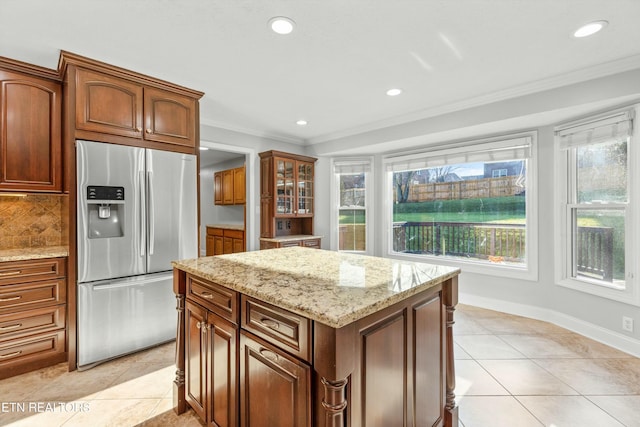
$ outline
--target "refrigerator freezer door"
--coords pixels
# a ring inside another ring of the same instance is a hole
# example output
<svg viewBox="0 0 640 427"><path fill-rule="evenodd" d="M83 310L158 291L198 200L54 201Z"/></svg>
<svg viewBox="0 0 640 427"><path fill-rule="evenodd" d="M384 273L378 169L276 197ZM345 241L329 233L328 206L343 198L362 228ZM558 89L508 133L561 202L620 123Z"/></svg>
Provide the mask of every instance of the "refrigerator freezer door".
<svg viewBox="0 0 640 427"><path fill-rule="evenodd" d="M146 157L147 177L148 238L147 255L147 273L172 270L171 261L176 260L197 257L197 186L196 157L192 155L147 149Z"/></svg>
<svg viewBox="0 0 640 427"><path fill-rule="evenodd" d="M83 367L175 339L177 315L175 307L175 297L172 290L172 273L162 273L118 280L78 284L78 366Z"/></svg>
<svg viewBox="0 0 640 427"><path fill-rule="evenodd" d="M145 221L144 149L110 144L77 140L76 144L77 162L77 190L78 194L77 207L78 283L142 274L146 272L146 261L145 252L146 246L144 230L146 226ZM112 204L108 210L109 218L103 218L107 213L105 206L99 205L88 199L87 186L124 187L124 203ZM119 222L122 232L104 233L97 224L104 222L111 232L115 221Z"/></svg>

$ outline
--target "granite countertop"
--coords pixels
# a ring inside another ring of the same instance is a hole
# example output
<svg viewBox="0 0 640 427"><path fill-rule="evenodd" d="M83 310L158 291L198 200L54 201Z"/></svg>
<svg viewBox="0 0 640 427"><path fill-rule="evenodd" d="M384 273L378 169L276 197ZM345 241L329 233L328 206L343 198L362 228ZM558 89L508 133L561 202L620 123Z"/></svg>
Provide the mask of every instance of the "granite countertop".
<svg viewBox="0 0 640 427"><path fill-rule="evenodd" d="M342 327L449 279L461 272L458 268L337 252L299 247L290 247L176 261L172 262L176 268L285 309L335 328Z"/></svg>
<svg viewBox="0 0 640 427"><path fill-rule="evenodd" d="M304 240L317 239L322 238L322 236L316 235L289 235L287 236L278 236L271 238L260 238L261 241L280 242L284 242L298 240Z"/></svg>
<svg viewBox="0 0 640 427"><path fill-rule="evenodd" d="M0 262L15 261L49 258L65 257L68 256L68 247L64 246L53 246L47 247L28 248L20 249L0 250Z"/></svg>
<svg viewBox="0 0 640 427"><path fill-rule="evenodd" d="M244 224L240 223L238 224L207 224L206 227L215 228L227 229L234 230L240 230L244 231L245 227Z"/></svg>

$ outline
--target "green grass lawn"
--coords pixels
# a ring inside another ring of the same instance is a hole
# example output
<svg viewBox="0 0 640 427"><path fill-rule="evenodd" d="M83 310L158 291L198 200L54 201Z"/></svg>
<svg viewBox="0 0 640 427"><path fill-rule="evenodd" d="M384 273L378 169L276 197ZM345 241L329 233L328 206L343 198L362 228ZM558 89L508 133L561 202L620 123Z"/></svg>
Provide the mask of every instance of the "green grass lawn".
<svg viewBox="0 0 640 427"><path fill-rule="evenodd" d="M521 196L480 199L468 199L407 203L399 203L395 205L393 214L394 222L404 221L413 222L463 222L492 223L525 224L526 218L525 198Z"/></svg>

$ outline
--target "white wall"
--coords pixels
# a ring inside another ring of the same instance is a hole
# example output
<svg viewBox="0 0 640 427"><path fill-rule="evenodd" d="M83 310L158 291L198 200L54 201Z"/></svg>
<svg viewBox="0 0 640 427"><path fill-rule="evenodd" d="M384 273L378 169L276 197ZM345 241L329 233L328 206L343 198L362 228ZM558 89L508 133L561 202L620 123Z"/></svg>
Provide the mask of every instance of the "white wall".
<svg viewBox="0 0 640 427"><path fill-rule="evenodd" d="M554 266L557 258L554 253L554 202L554 143L553 126L559 123L640 101L640 69L626 72L463 110L452 112L402 125L386 128L311 146L308 153L320 157L315 175L328 183L329 159L333 156L375 154L375 210L373 227L378 231L374 242L376 256L386 256L385 235L388 226L385 222L385 175L382 165L382 155L422 147L432 143L443 143L530 130L538 131L538 173L539 265L538 280L531 281L465 272L463 267L459 282L462 302L550 321L640 356L640 308L635 306L568 289L554 284ZM329 196L328 185L317 184L316 189L317 206L328 206ZM316 229L329 233L329 215L316 210ZM622 316L633 317L636 327L633 333L621 331Z"/></svg>
<svg viewBox="0 0 640 427"><path fill-rule="evenodd" d="M553 235L558 231L553 229L554 208L553 191L556 182L552 173L554 161L553 138L553 126L559 123L631 103L640 101L640 68L612 75L498 101L488 104L442 114L400 125L375 130L306 147L204 126L201 133L201 139L253 148L256 153L272 149L319 157L316 164L315 213L314 232L324 236L322 247L329 248L330 226L330 158L337 156L374 155L375 186L374 229L378 231L374 242L376 256L386 256L384 233L386 229L385 178L381 160L383 154L422 147L429 144L475 139L509 133L534 130L538 132L539 199L538 206L539 230L539 272L537 281L520 280L463 272L460 277L461 301L513 313L550 321L640 356L640 308L554 285L553 271L555 261ZM623 332L621 328L622 315L634 318L636 327L634 333ZM251 212L247 211L247 215L254 215L259 225L259 195L256 191ZM251 178L259 189L259 161ZM257 246L259 229L251 234Z"/></svg>

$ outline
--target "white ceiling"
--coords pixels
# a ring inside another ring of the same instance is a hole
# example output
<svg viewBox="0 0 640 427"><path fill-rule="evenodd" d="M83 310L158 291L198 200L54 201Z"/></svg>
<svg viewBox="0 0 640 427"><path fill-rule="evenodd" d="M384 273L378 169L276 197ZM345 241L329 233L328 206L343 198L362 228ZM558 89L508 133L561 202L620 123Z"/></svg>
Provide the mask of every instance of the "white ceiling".
<svg viewBox="0 0 640 427"><path fill-rule="evenodd" d="M201 102L201 123L291 142L311 144L434 115L500 96L506 97L640 67L640 0L195 0L0 0L0 55L55 69L62 49L206 92ZM610 22L606 30L590 38L577 40L570 35L580 24L603 19ZM275 35L266 27L269 18L286 15L298 24L290 36ZM384 92L394 86L405 90L401 96L387 97ZM295 121L303 117L310 122L306 127L296 126Z"/></svg>

